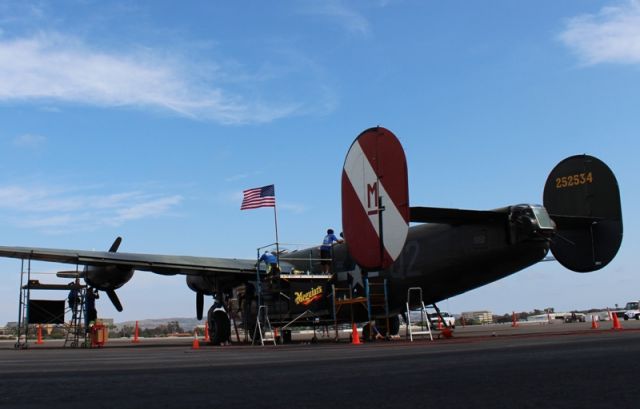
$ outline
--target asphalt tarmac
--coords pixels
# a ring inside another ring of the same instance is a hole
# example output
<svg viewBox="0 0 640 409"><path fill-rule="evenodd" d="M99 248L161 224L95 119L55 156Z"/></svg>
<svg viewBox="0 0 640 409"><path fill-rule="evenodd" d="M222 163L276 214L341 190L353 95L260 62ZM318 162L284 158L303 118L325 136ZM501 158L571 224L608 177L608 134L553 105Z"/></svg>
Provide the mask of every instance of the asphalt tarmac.
<svg viewBox="0 0 640 409"><path fill-rule="evenodd" d="M100 349L63 349L53 346L15 350L6 342L0 345L0 408L198 408L202 407L229 408L370 408L435 407L466 408L637 408L640 343L640 331L634 323L621 331L607 330L603 322L600 330L592 330L584 324L518 328L457 329L454 339L382 342L359 345L328 342L257 347L237 346L191 348L190 340L140 343L134 346L129 342Z"/></svg>

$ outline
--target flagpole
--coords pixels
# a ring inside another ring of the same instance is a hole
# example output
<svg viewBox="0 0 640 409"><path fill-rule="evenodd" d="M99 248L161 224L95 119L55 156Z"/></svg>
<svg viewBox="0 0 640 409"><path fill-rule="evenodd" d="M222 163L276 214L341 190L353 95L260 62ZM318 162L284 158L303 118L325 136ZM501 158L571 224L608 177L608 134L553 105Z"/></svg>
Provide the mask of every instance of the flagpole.
<svg viewBox="0 0 640 409"><path fill-rule="evenodd" d="M274 194L274 217L275 227L276 247L276 253L277 263L279 267L279 246L278 231L277 214L275 200L275 191Z"/></svg>

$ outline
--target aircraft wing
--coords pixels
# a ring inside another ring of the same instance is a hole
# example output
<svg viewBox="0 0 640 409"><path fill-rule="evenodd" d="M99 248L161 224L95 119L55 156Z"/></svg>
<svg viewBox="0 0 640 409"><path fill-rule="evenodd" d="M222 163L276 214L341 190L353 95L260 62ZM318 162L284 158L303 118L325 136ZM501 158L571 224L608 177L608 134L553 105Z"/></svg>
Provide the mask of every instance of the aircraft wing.
<svg viewBox="0 0 640 409"><path fill-rule="evenodd" d="M109 266L119 266L141 271L147 271L167 275L181 274L190 275L207 275L226 274L255 276L256 272L255 267L256 260L183 256L179 256L110 252L59 249L0 246L0 257L15 258L23 259L100 267Z"/></svg>

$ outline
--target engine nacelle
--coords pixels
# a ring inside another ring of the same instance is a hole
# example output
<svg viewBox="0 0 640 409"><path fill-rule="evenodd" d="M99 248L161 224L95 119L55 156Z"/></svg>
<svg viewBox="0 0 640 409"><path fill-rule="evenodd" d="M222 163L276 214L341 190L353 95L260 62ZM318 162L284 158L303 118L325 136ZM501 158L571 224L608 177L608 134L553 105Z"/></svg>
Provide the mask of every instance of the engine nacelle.
<svg viewBox="0 0 640 409"><path fill-rule="evenodd" d="M119 288L129 281L133 277L134 270L130 268L112 265L104 267L89 267L86 272L85 280L88 285L102 291L114 290Z"/></svg>
<svg viewBox="0 0 640 409"><path fill-rule="evenodd" d="M201 293L205 295L209 295L211 296L215 294L214 288L214 284L207 277L201 276L187 276L186 279L187 284L190 289L197 293Z"/></svg>

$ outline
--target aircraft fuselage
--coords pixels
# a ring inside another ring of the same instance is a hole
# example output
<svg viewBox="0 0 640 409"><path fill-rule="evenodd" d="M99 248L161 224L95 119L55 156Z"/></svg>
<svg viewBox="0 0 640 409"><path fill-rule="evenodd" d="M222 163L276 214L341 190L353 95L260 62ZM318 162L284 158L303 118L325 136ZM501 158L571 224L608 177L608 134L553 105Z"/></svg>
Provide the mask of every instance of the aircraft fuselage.
<svg viewBox="0 0 640 409"><path fill-rule="evenodd" d="M512 224L503 225L494 223L477 223L455 226L444 224L421 224L410 228L408 237L400 256L389 268L380 272L369 272L370 277L376 275L387 279L389 308L391 313L397 313L405 309L408 288L418 287L422 288L424 304L432 304L479 287L512 274L538 262L546 256L549 249L548 235L544 236L532 231L514 231ZM360 273L348 255L347 243L334 246L332 269L336 274L338 281L347 280L350 273L352 283L357 281ZM280 258L303 270L308 269L310 262L290 260L299 257L306 253L310 259L319 259L318 249L308 249L288 254ZM311 272L319 272L319 263L313 263Z"/></svg>

